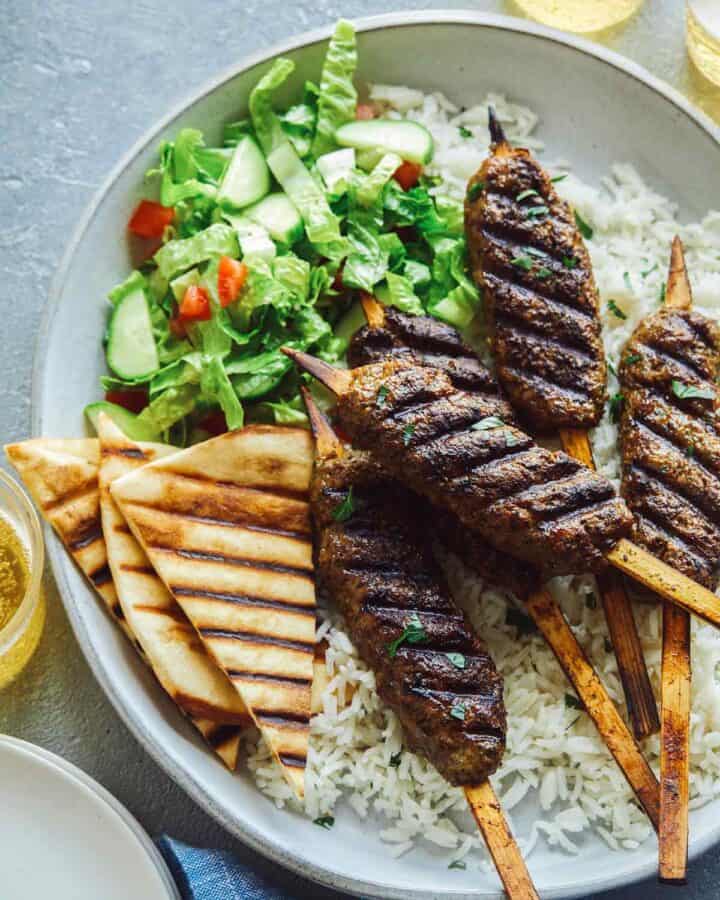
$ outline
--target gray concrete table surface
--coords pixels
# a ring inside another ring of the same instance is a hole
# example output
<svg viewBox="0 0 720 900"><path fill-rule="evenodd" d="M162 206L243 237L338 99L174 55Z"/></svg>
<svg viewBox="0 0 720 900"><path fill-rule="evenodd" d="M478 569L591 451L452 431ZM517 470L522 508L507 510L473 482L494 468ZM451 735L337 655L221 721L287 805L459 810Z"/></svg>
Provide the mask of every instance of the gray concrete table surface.
<svg viewBox="0 0 720 900"><path fill-rule="evenodd" d="M348 17L405 9L439 7L437 2L408 3L401 0L298 0L293 5L279 0L205 0L204 4L187 0L0 0L0 267L2 282L0 337L0 438L3 443L29 435L31 363L38 324L53 272L84 207L115 162L168 108L211 76L249 54L299 32ZM230 849L288 895L323 899L341 896L306 882L268 862L233 839L195 806L149 757L123 725L92 676L71 631L50 573L45 580L49 609L47 628L36 656L21 677L0 695L0 731L37 743L75 763L118 797L153 836L165 832L196 845ZM720 115L720 93L704 83L687 65L684 48L682 3L678 0L647 0L644 10L627 25L603 36L605 42L682 89L714 115ZM673 890L673 896L696 900L720 896L720 851L712 851L691 865L689 887ZM601 896L605 899L668 897L670 890L651 882ZM515 13L511 2L468 0L447 6Z"/></svg>

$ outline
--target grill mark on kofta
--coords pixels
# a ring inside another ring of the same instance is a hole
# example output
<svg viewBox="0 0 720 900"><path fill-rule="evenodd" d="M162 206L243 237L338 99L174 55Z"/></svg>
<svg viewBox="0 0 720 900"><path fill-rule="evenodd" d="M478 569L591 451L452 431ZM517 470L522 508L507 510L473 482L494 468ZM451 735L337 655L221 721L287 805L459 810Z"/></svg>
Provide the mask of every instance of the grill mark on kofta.
<svg viewBox="0 0 720 900"><path fill-rule="evenodd" d="M633 538L660 558L712 590L715 586L720 558L720 475L717 462L720 446L720 420L716 382L720 369L720 330L710 320L693 310L663 309L649 316L637 327L625 350L619 373L624 399L621 421L623 468L623 493L636 516ZM679 398L672 382L712 392L709 398Z"/></svg>
<svg viewBox="0 0 720 900"><path fill-rule="evenodd" d="M473 275L483 293L495 363L500 382L519 413L538 431L553 431L563 427L586 428L596 425L602 416L605 397L606 369L600 331L598 297L588 255L569 206L559 198L546 172L526 150L514 150L501 140L469 185L465 209L465 223ZM534 195L518 200L525 191L536 191Z"/></svg>
<svg viewBox="0 0 720 900"><path fill-rule="evenodd" d="M482 399L454 389L448 377L437 370L395 363L370 365L356 370L349 390L338 399L338 413L343 427L358 447L374 451L394 477L432 502L457 515L469 529L476 530L495 547L543 568L546 574L566 574L597 570L605 565L604 556L631 527L631 515L622 500L615 495L609 482L563 453L555 453L537 445L517 429L505 425L486 430L469 428L467 438L455 447L443 441L422 444L429 433L436 436L445 423L442 416L434 416L435 403L477 409L480 420ZM398 405L405 407L420 395L425 401L420 409L398 422L395 414ZM564 517L558 527L549 528L545 520L559 514ZM375 400L381 385L388 391L380 408Z"/></svg>
<svg viewBox="0 0 720 900"><path fill-rule="evenodd" d="M484 646L453 601L430 547L422 514L421 501L387 477L368 455L353 451L345 457L317 461L312 491L312 506L317 528L317 578L323 589L334 597L344 615L353 640L366 662L375 672L379 696L399 715L409 747L427 757L451 783L467 785L483 782L498 767L504 750L506 723L502 695L502 680ZM420 642L403 641L391 657L388 647L417 616L423 629ZM355 510L345 523L335 520L339 494L346 496L352 486ZM454 666L447 653L462 653L464 668ZM393 581L387 582L388 568L393 571Z"/></svg>

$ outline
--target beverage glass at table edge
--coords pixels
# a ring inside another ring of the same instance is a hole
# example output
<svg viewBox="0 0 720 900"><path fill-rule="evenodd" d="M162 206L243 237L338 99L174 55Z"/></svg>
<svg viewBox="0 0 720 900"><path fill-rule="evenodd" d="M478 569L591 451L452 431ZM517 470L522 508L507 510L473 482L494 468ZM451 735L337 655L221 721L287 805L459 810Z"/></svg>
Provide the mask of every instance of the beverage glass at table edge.
<svg viewBox="0 0 720 900"><path fill-rule="evenodd" d="M704 76L715 84L720 86L720 0L687 0L687 46L690 57L695 65Z"/></svg>
<svg viewBox="0 0 720 900"><path fill-rule="evenodd" d="M641 8L645 0L513 0L513 4L529 17L546 25L560 29L578 33L592 33L620 24Z"/></svg>
<svg viewBox="0 0 720 900"><path fill-rule="evenodd" d="M4 472L0 469L0 518L11 526L20 541L25 554L25 561L27 565L27 579L22 598L14 612L0 629L0 690L20 673L32 656L40 639L46 618L46 605L42 587L42 580L44 561L44 545L41 527L35 509L24 491Z"/></svg>

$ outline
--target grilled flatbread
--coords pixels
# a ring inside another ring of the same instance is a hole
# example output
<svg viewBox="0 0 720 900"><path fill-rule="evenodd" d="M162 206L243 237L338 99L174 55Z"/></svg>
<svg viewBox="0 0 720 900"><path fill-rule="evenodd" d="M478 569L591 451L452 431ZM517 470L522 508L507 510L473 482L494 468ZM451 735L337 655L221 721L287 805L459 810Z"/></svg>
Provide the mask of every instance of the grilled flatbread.
<svg viewBox="0 0 720 900"><path fill-rule="evenodd" d="M147 662L142 646L137 642L119 601L108 563L107 549L103 534L100 512L100 494L98 486L100 452L98 439L53 440L36 439L6 446L6 453L45 519L52 525L68 551L104 600L106 607ZM190 714L190 718L209 744L232 771L236 768L239 752L241 728L234 720L223 722Z"/></svg>
<svg viewBox="0 0 720 900"><path fill-rule="evenodd" d="M313 458L313 445L309 433L301 429L250 426L158 460L112 483L111 493L152 564L203 639L212 656L231 678L296 793L302 797L308 744L315 643L315 598L308 494Z"/></svg>

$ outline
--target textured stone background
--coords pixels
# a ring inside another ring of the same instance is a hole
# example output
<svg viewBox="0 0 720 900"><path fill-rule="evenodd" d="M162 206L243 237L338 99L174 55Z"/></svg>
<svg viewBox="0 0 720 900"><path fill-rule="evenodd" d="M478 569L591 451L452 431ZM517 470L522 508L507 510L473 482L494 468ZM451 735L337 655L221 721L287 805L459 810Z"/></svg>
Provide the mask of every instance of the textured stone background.
<svg viewBox="0 0 720 900"><path fill-rule="evenodd" d="M204 4L185 0L101 0L0 0L0 270L2 274L0 337L0 440L20 439L29 433L31 364L36 331L50 280L69 236L90 197L115 162L161 114L212 75L246 55L293 34L331 22L341 14L350 17L403 9L439 6L437 2L408 3L401 0L298 0L293 5L279 0L205 0ZM327 898L340 896L308 884L257 857L218 828L155 765L127 731L95 682L69 627L51 576L45 581L50 611L46 632L35 659L17 682L0 695L0 730L44 746L81 767L117 796L153 835L165 831L195 844L231 848L295 897ZM687 69L683 46L683 17L681 0L648 0L644 11L628 27L605 37L607 42L689 93L711 112L719 113L720 100ZM672 895L685 898L714 898L720 896L720 853L714 852L691 865L691 886ZM635 897L645 900L669 896L669 890L650 883L604 896L605 900ZM511 2L447 3L497 12L513 12Z"/></svg>

